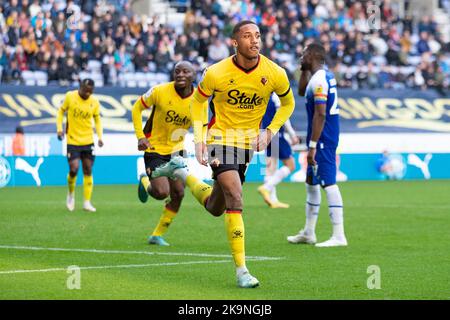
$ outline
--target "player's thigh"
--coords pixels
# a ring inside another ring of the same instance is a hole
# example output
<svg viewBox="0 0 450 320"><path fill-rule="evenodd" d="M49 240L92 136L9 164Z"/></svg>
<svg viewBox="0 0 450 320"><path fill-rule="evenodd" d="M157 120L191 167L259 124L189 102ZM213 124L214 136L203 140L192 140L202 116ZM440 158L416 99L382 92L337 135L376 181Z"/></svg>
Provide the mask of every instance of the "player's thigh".
<svg viewBox="0 0 450 320"><path fill-rule="evenodd" d="M67 144L67 158L69 166L71 172L75 173L77 172L79 168L79 164L81 157L81 153L78 147L76 146Z"/></svg>
<svg viewBox="0 0 450 320"><path fill-rule="evenodd" d="M292 149L288 141L282 135L279 140L279 158L280 160L284 160L290 158L292 155Z"/></svg>
<svg viewBox="0 0 450 320"><path fill-rule="evenodd" d="M95 158L94 151L94 145L92 144L93 145L81 146L80 147L80 156L82 164L84 174L87 175L91 175L92 173L92 169L94 162Z"/></svg>
<svg viewBox="0 0 450 320"><path fill-rule="evenodd" d="M282 160L283 165L287 167L292 171L295 170L295 161L293 157L291 156Z"/></svg>
<svg viewBox="0 0 450 320"><path fill-rule="evenodd" d="M206 205L206 209L211 213L216 216L218 216L222 215L226 208L225 196L223 192L222 188L216 180L213 185L211 194L208 200Z"/></svg>
<svg viewBox="0 0 450 320"><path fill-rule="evenodd" d="M76 174L78 172L80 163L80 158L70 158L72 159L68 159L69 168L70 172Z"/></svg>
<svg viewBox="0 0 450 320"><path fill-rule="evenodd" d="M157 197L166 197L170 195L171 188L170 187L169 179L166 177L160 177L156 178L152 178L151 181L151 194Z"/></svg>
<svg viewBox="0 0 450 320"><path fill-rule="evenodd" d="M225 203L227 208L239 209L242 208L242 183L240 175L237 170L230 170L220 173L217 177L217 183L221 186L224 196Z"/></svg>

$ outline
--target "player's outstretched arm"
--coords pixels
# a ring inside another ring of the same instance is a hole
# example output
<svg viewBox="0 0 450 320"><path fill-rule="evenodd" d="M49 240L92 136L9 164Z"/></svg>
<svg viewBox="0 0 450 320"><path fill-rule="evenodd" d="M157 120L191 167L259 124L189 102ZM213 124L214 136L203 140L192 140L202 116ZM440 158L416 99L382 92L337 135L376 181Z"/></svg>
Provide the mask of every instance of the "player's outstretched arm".
<svg viewBox="0 0 450 320"><path fill-rule="evenodd" d="M93 117L94 117L94 119L96 131L98 138L98 145L99 147L103 147L104 144L102 138L103 134L103 130L100 117L100 104L98 104Z"/></svg>
<svg viewBox="0 0 450 320"><path fill-rule="evenodd" d="M62 106L58 109L56 121L57 130L57 134L58 140L63 140L64 136L63 127L63 120L64 114L66 111L68 107L69 103L69 98L67 93Z"/></svg>
<svg viewBox="0 0 450 320"><path fill-rule="evenodd" d="M142 111L146 109L146 107L143 103L141 98L139 98L135 103L133 106L132 111L132 119L136 137L137 137L138 141L138 150L143 151L150 147L150 144L143 131L142 124Z"/></svg>
<svg viewBox="0 0 450 320"><path fill-rule="evenodd" d="M281 104L279 109L276 112L272 121L268 127L267 127L272 133L274 136L278 132L282 125L289 119L292 114L295 107L295 100L291 89L289 87L289 91L284 94L280 96L279 95Z"/></svg>
<svg viewBox="0 0 450 320"><path fill-rule="evenodd" d="M194 134L194 138L196 157L198 162L203 165L207 166L207 152L206 145L207 123L208 115L207 102L208 98L204 96L197 90L191 101L190 108L191 118Z"/></svg>

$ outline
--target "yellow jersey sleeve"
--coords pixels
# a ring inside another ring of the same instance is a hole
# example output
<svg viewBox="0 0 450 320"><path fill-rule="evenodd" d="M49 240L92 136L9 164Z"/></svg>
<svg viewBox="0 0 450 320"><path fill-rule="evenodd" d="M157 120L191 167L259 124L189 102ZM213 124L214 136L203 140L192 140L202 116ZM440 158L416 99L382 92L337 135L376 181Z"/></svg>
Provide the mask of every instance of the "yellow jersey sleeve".
<svg viewBox="0 0 450 320"><path fill-rule="evenodd" d="M57 132L62 132L63 130L63 120L64 114L68 109L70 102L70 96L69 92L67 93L66 94L63 103L59 109L58 108L57 117Z"/></svg>
<svg viewBox="0 0 450 320"><path fill-rule="evenodd" d="M198 91L203 97L208 98L212 95L213 95L215 88L215 83L213 73L210 69L205 69L204 73L203 74L202 79L198 87Z"/></svg>
<svg viewBox="0 0 450 320"><path fill-rule="evenodd" d="M135 134L138 140L146 137L143 131L142 122L142 111L150 108L155 104L157 100L156 95L157 95L157 91L155 87L151 87L145 94L138 98L133 106L132 111L132 118Z"/></svg>
<svg viewBox="0 0 450 320"><path fill-rule="evenodd" d="M99 140L102 140L103 130L100 118L100 104L97 100L96 105L93 115L94 120L95 124L96 132Z"/></svg>
<svg viewBox="0 0 450 320"><path fill-rule="evenodd" d="M290 85L287 75L284 69L281 69L277 75L277 86L275 89L275 93L279 96L281 104L270 124L267 128L275 135L283 125L290 117L295 107L295 101Z"/></svg>
<svg viewBox="0 0 450 320"><path fill-rule="evenodd" d="M190 107L191 119L193 129L194 137L194 143L206 142L207 127L208 123L208 98L203 95L198 89L194 94L194 95L191 101Z"/></svg>
<svg viewBox="0 0 450 320"><path fill-rule="evenodd" d="M143 106L147 109L156 104L158 96L158 88L156 87L152 87L144 94L140 97L140 100Z"/></svg>
<svg viewBox="0 0 450 320"><path fill-rule="evenodd" d="M194 143L205 142L206 140L208 120L208 106L207 102L209 97L214 93L214 79L211 72L207 69L205 69L202 79L192 99L190 107L192 125L194 134Z"/></svg>

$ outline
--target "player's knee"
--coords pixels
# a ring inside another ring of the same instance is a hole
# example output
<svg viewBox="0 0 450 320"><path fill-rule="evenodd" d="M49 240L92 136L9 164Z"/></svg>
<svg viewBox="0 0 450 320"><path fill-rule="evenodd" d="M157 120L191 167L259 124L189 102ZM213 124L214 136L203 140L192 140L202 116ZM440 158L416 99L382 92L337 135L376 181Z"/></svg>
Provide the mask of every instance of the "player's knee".
<svg viewBox="0 0 450 320"><path fill-rule="evenodd" d="M170 195L170 191L168 187L162 186L152 186L151 192L151 196L154 198L158 200L162 200L166 198Z"/></svg>
<svg viewBox="0 0 450 320"><path fill-rule="evenodd" d="M235 208L241 208L242 206L242 192L237 191L228 189L229 190L224 190L225 202L226 202L228 206Z"/></svg>
<svg viewBox="0 0 450 320"><path fill-rule="evenodd" d="M226 208L219 208L215 207L214 209L214 207L210 208L207 207L208 212L212 214L210 215L216 216L214 217L218 217L220 216L224 213L225 209Z"/></svg>
<svg viewBox="0 0 450 320"><path fill-rule="evenodd" d="M69 174L72 178L76 176L77 176L77 174L78 168L74 169L70 168Z"/></svg>

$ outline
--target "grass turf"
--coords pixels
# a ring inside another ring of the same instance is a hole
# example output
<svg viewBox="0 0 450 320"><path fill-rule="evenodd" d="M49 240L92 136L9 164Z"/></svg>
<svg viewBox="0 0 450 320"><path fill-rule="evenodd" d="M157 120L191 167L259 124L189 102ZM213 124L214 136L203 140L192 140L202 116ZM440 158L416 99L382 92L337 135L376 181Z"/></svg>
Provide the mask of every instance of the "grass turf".
<svg viewBox="0 0 450 320"><path fill-rule="evenodd" d="M249 260L247 264L251 272L260 280L261 286L255 289L240 289L236 287L234 267L230 257L218 257L181 255L177 253L221 254L229 255L223 219L210 216L195 201L188 190L181 210L165 237L171 247L155 247L146 244L146 237L153 229L161 214L163 202L152 200L142 205L137 199L137 187L128 185L112 186L94 186L93 204L97 207L97 213L88 213L81 210L82 189L77 187L77 209L71 213L65 210L66 187L22 188L0 188L0 246L145 251L164 254L115 253L33 250L0 247L0 299L270 299L274 300L301 299L450 299L450 277L449 234L450 218L449 181L399 182L347 182L340 185L344 201L345 227L349 246L344 248L316 248L312 246L288 244L285 236L295 234L304 223L304 205L305 193L303 184L281 184L278 189L279 199L291 204L290 209L269 209L256 192L257 185L249 183L244 186L244 218L246 230L246 253L250 256L280 257L280 260ZM147 265L143 266L81 270L81 290L68 290L66 282L71 275L65 269L72 264L81 267ZM317 229L318 241L324 241L330 236L331 228L326 205L324 193ZM370 265L379 266L381 273L381 289L368 289L367 282L370 275L367 271ZM23 273L3 273L12 270L40 270L58 268L54 271Z"/></svg>

